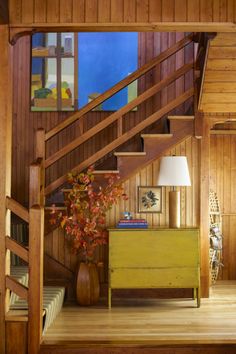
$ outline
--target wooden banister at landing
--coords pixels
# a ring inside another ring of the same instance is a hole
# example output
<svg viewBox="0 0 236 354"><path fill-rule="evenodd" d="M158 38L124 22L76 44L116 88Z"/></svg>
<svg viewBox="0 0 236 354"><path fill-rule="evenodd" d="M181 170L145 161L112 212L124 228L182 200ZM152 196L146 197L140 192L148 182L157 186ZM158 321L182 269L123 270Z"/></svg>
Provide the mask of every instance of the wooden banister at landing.
<svg viewBox="0 0 236 354"><path fill-rule="evenodd" d="M6 248L8 249L16 255L18 256L26 262L28 263L29 259L29 251L19 243L15 240L8 236L6 236Z"/></svg>
<svg viewBox="0 0 236 354"><path fill-rule="evenodd" d="M59 124L53 128L45 134L45 142L51 138L58 133L74 122L79 119L94 108L134 81L160 63L172 55L192 42L193 34L189 35L172 46L153 59L148 63L144 65L140 68L121 81L89 103L84 107L74 114L69 117L64 121Z"/></svg>
<svg viewBox="0 0 236 354"><path fill-rule="evenodd" d="M12 277L8 275L6 275L6 288L10 289L12 291L20 297L26 300L28 300L28 288L23 285L16 280Z"/></svg>
<svg viewBox="0 0 236 354"><path fill-rule="evenodd" d="M68 144L51 156L45 161L45 169L51 165L64 156L76 148L106 127L116 121L131 110L145 101L152 96L157 93L163 88L167 86L193 68L193 63L189 63L184 65L184 66L177 70L166 78L161 81L153 86L124 106L106 118L101 122L97 124L86 132Z"/></svg>
<svg viewBox="0 0 236 354"><path fill-rule="evenodd" d="M6 208L8 209L23 220L27 222L29 222L29 213L27 209L25 208L19 203L12 198L11 198L7 196L6 199Z"/></svg>
<svg viewBox="0 0 236 354"><path fill-rule="evenodd" d="M170 102L159 110L151 115L147 118L138 124L129 131L125 133L97 152L77 166L71 171L80 171L84 169L98 160L104 156L109 152L113 150L126 141L134 136L169 112L181 104L194 95L194 90L195 89L191 88L183 94ZM56 189L62 185L67 179L67 175L64 175L49 185L45 189L45 194L47 195L51 193Z"/></svg>

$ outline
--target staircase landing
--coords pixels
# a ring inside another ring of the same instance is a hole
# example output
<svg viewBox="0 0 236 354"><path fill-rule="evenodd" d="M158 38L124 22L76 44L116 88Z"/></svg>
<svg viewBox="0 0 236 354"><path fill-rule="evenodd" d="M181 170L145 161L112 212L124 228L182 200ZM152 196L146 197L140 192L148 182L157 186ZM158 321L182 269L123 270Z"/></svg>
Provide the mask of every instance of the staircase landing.
<svg viewBox="0 0 236 354"><path fill-rule="evenodd" d="M203 300L200 308L196 308L193 299L176 300L144 299L115 299L112 309L108 311L106 303L92 308L78 307L65 307L56 320L44 336L40 354L51 353L50 348L53 348L53 353L114 353L119 354L132 353L147 353L204 354L233 354L236 350L236 335L235 331L236 321L236 282L219 282L213 287L211 297Z"/></svg>

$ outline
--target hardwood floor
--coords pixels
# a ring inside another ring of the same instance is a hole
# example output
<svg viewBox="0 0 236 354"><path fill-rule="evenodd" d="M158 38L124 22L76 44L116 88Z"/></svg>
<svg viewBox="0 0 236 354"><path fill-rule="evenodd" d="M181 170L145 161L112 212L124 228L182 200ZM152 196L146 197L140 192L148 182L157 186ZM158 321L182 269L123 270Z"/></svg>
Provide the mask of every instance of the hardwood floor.
<svg viewBox="0 0 236 354"><path fill-rule="evenodd" d="M201 308L196 308L196 301L190 299L178 300L138 299L114 299L111 311L103 305L93 307L65 307L43 337L42 353L123 353L181 353L194 353L223 353L236 353L236 282L226 282L219 282L212 289L211 297L207 299L202 299ZM64 351L49 351L53 348L63 347ZM79 347L86 347L90 350L79 351ZM65 349L70 347L70 352ZM174 350L164 351L170 348Z"/></svg>

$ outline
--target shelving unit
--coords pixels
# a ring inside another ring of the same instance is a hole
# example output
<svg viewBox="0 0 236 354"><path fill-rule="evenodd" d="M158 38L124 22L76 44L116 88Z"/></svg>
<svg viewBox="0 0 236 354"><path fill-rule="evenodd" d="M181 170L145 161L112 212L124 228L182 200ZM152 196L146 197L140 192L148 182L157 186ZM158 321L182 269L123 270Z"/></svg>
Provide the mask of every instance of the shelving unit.
<svg viewBox="0 0 236 354"><path fill-rule="evenodd" d="M209 233L210 245L209 252L210 270L210 274L211 284L215 283L218 277L220 268L223 264L222 263L222 247L223 249L222 240L222 215L220 210L219 201L216 193L211 190L209 195L210 217L210 228Z"/></svg>

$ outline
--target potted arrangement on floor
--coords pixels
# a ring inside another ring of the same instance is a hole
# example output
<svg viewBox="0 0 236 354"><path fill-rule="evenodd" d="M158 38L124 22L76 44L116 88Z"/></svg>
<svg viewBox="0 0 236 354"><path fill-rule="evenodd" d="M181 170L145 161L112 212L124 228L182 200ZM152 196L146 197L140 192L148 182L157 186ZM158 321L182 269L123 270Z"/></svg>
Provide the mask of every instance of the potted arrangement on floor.
<svg viewBox="0 0 236 354"><path fill-rule="evenodd" d="M98 301L100 288L96 263L94 261L94 253L96 248L100 245L106 244L108 240L108 233L105 225L105 221L107 211L112 208L113 204L116 204L120 198L127 199L122 186L118 182L119 176L112 174L104 175L105 181L105 186L99 186L95 183L94 168L90 167L85 173L80 173L72 172L68 174L68 181L71 186L71 190L65 190L65 204L67 208L66 215L53 209L51 216L51 224L57 224L65 230L66 237L70 243L72 251L81 255L82 260L79 265L78 269L76 290L77 300L80 305L90 305L94 304Z"/></svg>

